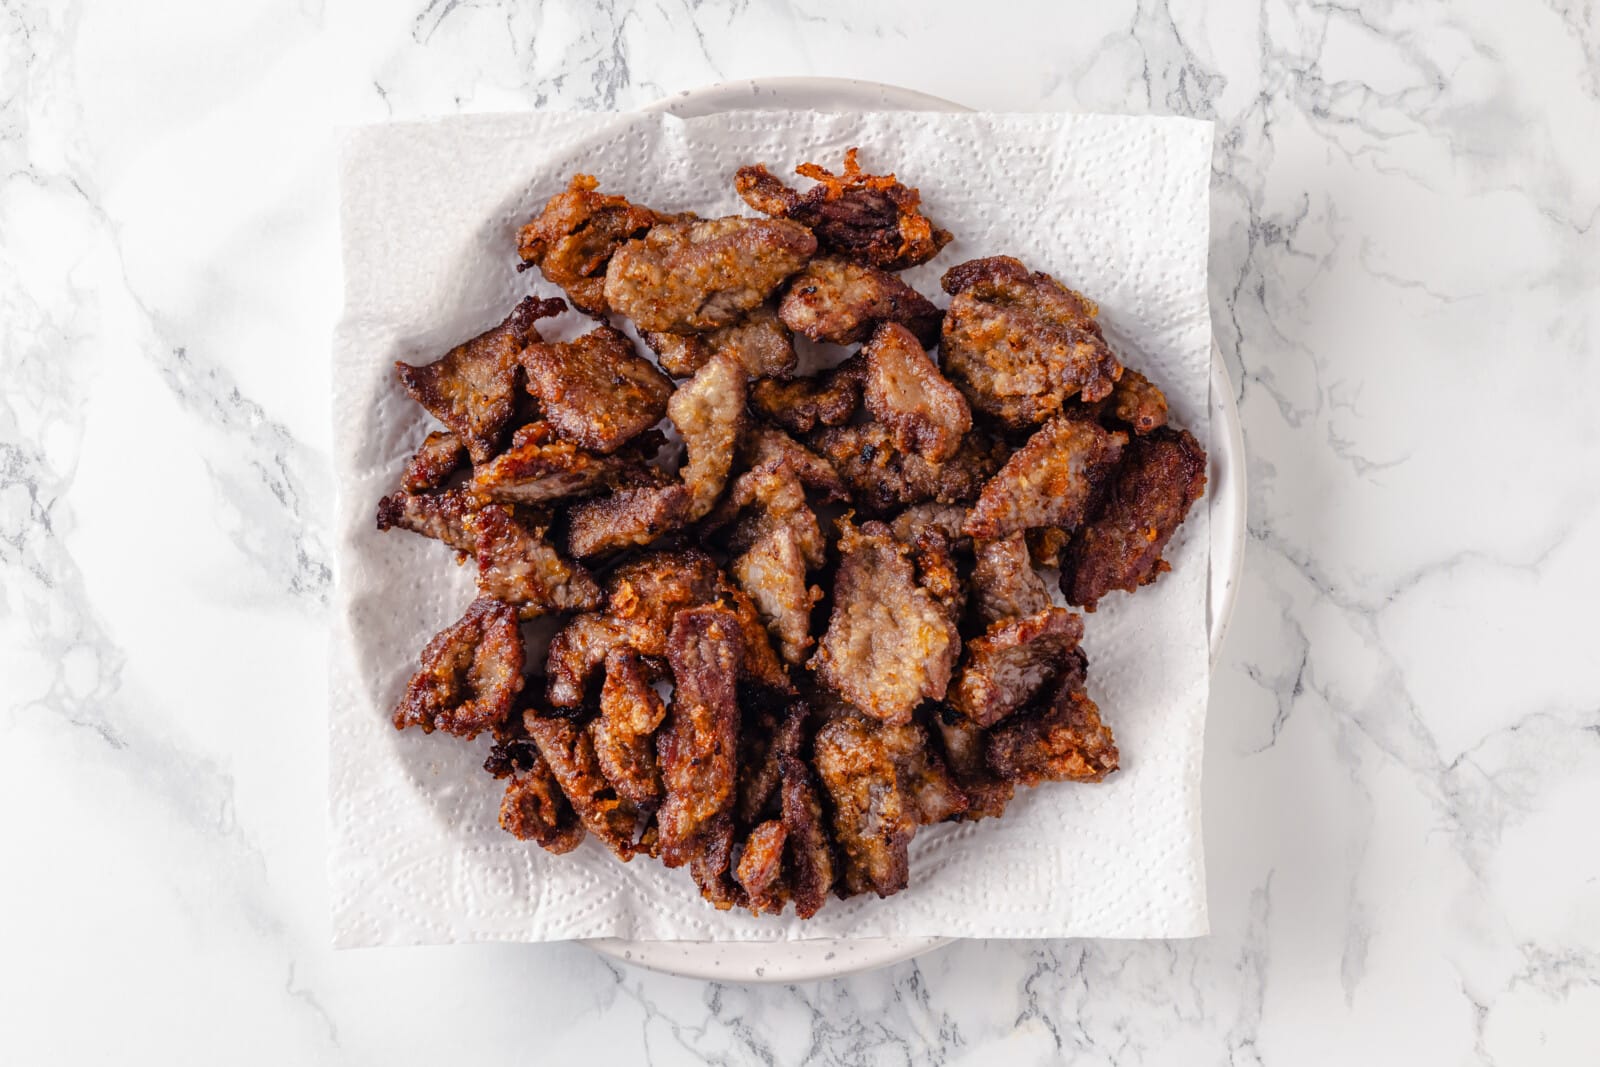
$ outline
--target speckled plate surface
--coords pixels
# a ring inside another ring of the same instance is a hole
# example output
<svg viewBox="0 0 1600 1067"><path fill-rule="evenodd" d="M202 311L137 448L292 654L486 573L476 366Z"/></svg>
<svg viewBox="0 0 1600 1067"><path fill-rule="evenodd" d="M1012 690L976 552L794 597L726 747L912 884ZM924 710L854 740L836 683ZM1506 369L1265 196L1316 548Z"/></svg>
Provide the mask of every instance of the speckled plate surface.
<svg viewBox="0 0 1600 1067"><path fill-rule="evenodd" d="M682 976L733 982L800 982L826 979L894 964L947 944L951 938L818 939L770 942L638 941L610 938L583 942L595 950L618 961ZM1210 389L1212 427L1208 493L1211 529L1208 617L1211 656L1216 661L1230 620L1242 564L1246 513L1245 471L1242 432L1230 382L1219 354L1214 345ZM913 90L860 80L821 78L778 78L724 83L680 93L649 105L643 110L693 117L735 110L793 110L846 111L880 110L969 111L962 105Z"/></svg>

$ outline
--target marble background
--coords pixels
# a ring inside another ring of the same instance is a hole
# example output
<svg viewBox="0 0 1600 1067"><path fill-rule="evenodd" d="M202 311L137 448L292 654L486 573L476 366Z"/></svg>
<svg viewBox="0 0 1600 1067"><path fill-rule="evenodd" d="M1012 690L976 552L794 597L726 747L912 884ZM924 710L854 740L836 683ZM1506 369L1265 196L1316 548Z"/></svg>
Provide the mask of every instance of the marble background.
<svg viewBox="0 0 1600 1067"><path fill-rule="evenodd" d="M1600 625L1600 433L1600 16L1587 0L1285 5L1281 0L1083 5L759 4L741 0L516 3L473 0L128 3L5 0L0 18L0 805L0 1061L8 1064L284 1062L954 1063L1589 1064L1600 1060ZM1245 422L1252 481L1247 577L1212 697L1205 789L1212 937L1174 943L966 943L881 973L800 987L719 987L617 968L575 945L330 952L323 866L330 330L339 310L332 125L421 115L544 107L622 109L713 80L780 74L850 75L900 83L984 108L1187 114L1215 120L1212 309Z"/></svg>

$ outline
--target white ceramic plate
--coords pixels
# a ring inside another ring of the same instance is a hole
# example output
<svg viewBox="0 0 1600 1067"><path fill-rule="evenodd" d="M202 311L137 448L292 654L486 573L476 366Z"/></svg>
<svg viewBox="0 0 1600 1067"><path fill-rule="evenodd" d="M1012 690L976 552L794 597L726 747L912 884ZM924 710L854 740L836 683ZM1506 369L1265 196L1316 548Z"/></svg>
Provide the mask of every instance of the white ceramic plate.
<svg viewBox="0 0 1600 1067"><path fill-rule="evenodd" d="M750 942L589 940L585 944L618 961L688 977L735 982L795 982L819 980L890 965L942 946L952 938L911 938ZM1210 389L1212 421L1208 491L1211 525L1208 615L1211 656L1216 661L1231 615L1243 558L1246 499L1242 433L1230 381L1214 345ZM866 81L826 78L776 78L725 83L680 93L658 101L642 110L694 117L734 110L864 111L869 110L968 111L967 107L913 90Z"/></svg>

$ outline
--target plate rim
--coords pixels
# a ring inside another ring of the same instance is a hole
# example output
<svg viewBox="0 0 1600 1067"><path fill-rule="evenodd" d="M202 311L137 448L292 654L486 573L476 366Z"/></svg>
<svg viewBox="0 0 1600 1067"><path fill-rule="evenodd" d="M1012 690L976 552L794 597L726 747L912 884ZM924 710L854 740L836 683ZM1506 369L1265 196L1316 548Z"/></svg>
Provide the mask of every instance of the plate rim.
<svg viewBox="0 0 1600 1067"><path fill-rule="evenodd" d="M754 983L789 983L825 980L882 968L928 953L955 941L955 937L911 937L907 938L803 939L771 941L656 941L615 938L583 939L579 943L616 962L662 973L703 980ZM1211 491L1207 494L1211 541L1208 562L1208 622L1211 665L1215 667L1232 618L1243 562L1248 492L1241 423L1228 370L1213 334L1209 382L1211 419L1221 429L1212 431ZM641 114L668 113L690 117L733 110L775 110L779 99L789 99L783 107L816 107L796 97L832 95L855 100L846 108L968 112L974 109L920 90L862 79L831 77L788 76L724 81L667 95L636 110ZM783 946L791 953L790 959L727 959L771 952L773 946Z"/></svg>

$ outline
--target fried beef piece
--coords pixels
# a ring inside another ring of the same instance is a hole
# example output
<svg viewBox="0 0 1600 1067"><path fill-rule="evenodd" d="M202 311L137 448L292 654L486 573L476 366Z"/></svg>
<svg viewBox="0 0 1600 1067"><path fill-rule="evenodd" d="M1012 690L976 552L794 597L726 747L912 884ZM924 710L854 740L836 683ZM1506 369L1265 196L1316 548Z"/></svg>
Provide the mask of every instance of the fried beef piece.
<svg viewBox="0 0 1600 1067"><path fill-rule="evenodd" d="M528 376L528 391L538 397L546 419L559 435L590 451L608 455L662 419L673 385L652 363L638 355L626 334L605 325L569 342L536 342L523 349L519 358Z"/></svg>
<svg viewBox="0 0 1600 1067"><path fill-rule="evenodd" d="M402 479L402 487L406 492L419 493L438 488L444 484L452 474L468 463L467 446L457 434L447 431L434 431L429 433L423 443L407 464Z"/></svg>
<svg viewBox="0 0 1600 1067"><path fill-rule="evenodd" d="M1070 532L1058 527L1040 527L1027 530L1025 536L1030 556L1037 567L1060 567L1061 556L1071 538Z"/></svg>
<svg viewBox="0 0 1600 1067"><path fill-rule="evenodd" d="M797 357L789 329L779 320L777 311L769 304L764 304L749 312L742 321L706 333L682 334L645 331L642 337L657 355L662 369L677 378L690 377L718 352L726 352L751 376L787 378L795 368Z"/></svg>
<svg viewBox="0 0 1600 1067"><path fill-rule="evenodd" d="M690 872L703 897L718 910L728 910L744 901L742 888L734 879L731 867L735 828L732 817L722 813L709 820L697 839L695 850L689 859Z"/></svg>
<svg viewBox="0 0 1600 1067"><path fill-rule="evenodd" d="M1168 404L1164 393L1141 373L1125 366L1122 375L1118 380L1100 416L1128 427L1137 435L1145 435L1167 424Z"/></svg>
<svg viewBox="0 0 1600 1067"><path fill-rule="evenodd" d="M500 807L499 822L504 829L520 840L532 840L548 851L558 855L569 852L580 844L586 831L561 789L551 768L534 745L523 745L522 765L513 771Z"/></svg>
<svg viewBox="0 0 1600 1067"><path fill-rule="evenodd" d="M816 239L808 229L793 222L731 216L712 220L684 220L657 224L642 238L630 241L617 250L606 269L605 296L611 308L628 316L642 330L684 333L710 330L734 323L766 300L786 278L802 268L816 250Z"/></svg>
<svg viewBox="0 0 1600 1067"><path fill-rule="evenodd" d="M1160 555L1196 500L1203 494L1206 483L1206 453L1188 431L1164 428L1135 439L1126 450L1126 456L1110 482L1109 496L1099 515L1077 532L1067 549L1062 564L1061 589L1068 602L1092 611L1101 598L1114 589L1132 592L1153 581L1169 567Z"/></svg>
<svg viewBox="0 0 1600 1067"><path fill-rule="evenodd" d="M600 696L600 715L590 726L596 757L606 778L623 798L644 810L654 810L661 800L662 786L657 763L654 734L666 716L665 704L653 685L659 672L643 657L630 649L615 649L605 659L605 677Z"/></svg>
<svg viewBox="0 0 1600 1067"><path fill-rule="evenodd" d="M960 816L968 821L1001 816L1014 793L1014 785L993 773L986 764L986 735L982 728L947 707L933 717L941 741L945 762L969 805Z"/></svg>
<svg viewBox="0 0 1600 1067"><path fill-rule="evenodd" d="M896 539L907 544L912 544L918 533L926 529L936 530L943 534L952 550L965 551L971 547L970 540L961 531L969 512L969 508L956 504L924 503L905 508L890 525Z"/></svg>
<svg viewBox="0 0 1600 1067"><path fill-rule="evenodd" d="M531 528L517 519L510 507L490 504L473 513L468 525L473 535L473 550L478 566L478 587L480 595L518 606L523 619L553 612L589 610L599 606L603 598L600 588L583 567L561 556L542 536L543 531Z"/></svg>
<svg viewBox="0 0 1600 1067"><path fill-rule="evenodd" d="M834 837L839 847L842 867L839 889L841 897L871 891L886 897L906 887L908 874L907 849L918 826L962 814L967 808L967 800L934 753L928 750L926 733L914 723L894 726L870 722L854 715L843 715L824 725L815 738L815 766L832 804Z"/></svg>
<svg viewBox="0 0 1600 1067"><path fill-rule="evenodd" d="M1125 434L1106 431L1093 423L1057 416L1040 428L984 486L964 529L970 536L990 541L1014 532L1042 526L1057 526L1070 530L1081 524L1128 440Z"/></svg>
<svg viewBox="0 0 1600 1067"><path fill-rule="evenodd" d="M1109 396L1122 370L1104 341L1092 302L1043 273L1030 274L1025 266L1011 257L999 256L961 264L947 272L941 284L954 297L943 321L941 348L944 370L973 405L1015 430L1038 424L1061 410L1063 402L1076 394L1089 403Z"/></svg>
<svg viewBox="0 0 1600 1067"><path fill-rule="evenodd" d="M564 794L587 830L598 838L620 859L626 862L636 853L644 818L637 808L622 797L605 777L595 751L590 731L583 725L567 718L542 716L531 708L524 713L524 728L550 767Z"/></svg>
<svg viewBox="0 0 1600 1067"><path fill-rule="evenodd" d="M419 725L426 734L436 729L468 739L505 721L522 686L524 649L515 608L488 598L478 598L469 607L461 619L431 639L419 657L420 669L412 676L392 720L397 730Z"/></svg>
<svg viewBox="0 0 1600 1067"><path fill-rule="evenodd" d="M863 350L867 367L864 395L865 404L876 420L889 427L898 450L917 453L933 463L943 463L955 456L972 425L971 411L961 393L946 380L909 330L893 322L879 327Z"/></svg>
<svg viewBox="0 0 1600 1067"><path fill-rule="evenodd" d="M937 344L942 311L893 274L836 257L817 257L790 281L777 311L784 325L814 341L846 345L864 342L881 322L903 324L925 347Z"/></svg>
<svg viewBox="0 0 1600 1067"><path fill-rule="evenodd" d="M791 689L787 675L768 641L764 625L749 598L729 582L709 556L695 549L668 552L650 551L616 568L606 580L606 604L602 611L578 615L551 640L547 660L549 702L560 709L582 705L589 678L614 648L627 647L651 658L665 657L673 617L681 610L708 604L722 604L739 619L743 638L745 675L757 683L783 692Z"/></svg>
<svg viewBox="0 0 1600 1067"><path fill-rule="evenodd" d="M736 192L754 209L776 217L793 219L813 229L823 250L853 261L887 270L900 270L919 265L934 257L951 239L950 232L933 226L920 212L919 192L898 182L893 175L876 176L863 173L857 162L857 148L846 152L844 170L838 177L813 164L803 164L796 172L819 183L800 195L759 165L740 168L735 179Z"/></svg>
<svg viewBox="0 0 1600 1067"><path fill-rule="evenodd" d="M568 548L575 557L586 558L602 555L632 547L647 545L667 533L683 527L687 522L692 494L685 485L675 481L665 484L619 488L608 496L575 503L568 508Z"/></svg>
<svg viewBox="0 0 1600 1067"><path fill-rule="evenodd" d="M910 548L895 540L888 527L876 521L856 528L847 517L840 520L840 564L834 583L832 617L812 663L819 679L868 714L887 723L908 723L915 707L925 699L943 699L961 642L950 610L919 583Z"/></svg>
<svg viewBox="0 0 1600 1067"><path fill-rule="evenodd" d="M396 528L405 529L441 541L459 552L472 552L475 545L473 534L468 527L468 521L476 505L466 492L456 490L430 494L421 494L403 491L394 493L381 499L378 503L376 525L381 532Z"/></svg>
<svg viewBox="0 0 1600 1067"><path fill-rule="evenodd" d="M748 695L743 700L738 763L737 797L734 813L740 825L751 826L773 815L780 781L780 759L787 752L791 754L799 751L800 731L805 708L801 704L797 715L771 699L750 699Z"/></svg>
<svg viewBox="0 0 1600 1067"><path fill-rule="evenodd" d="M835 869L833 850L824 825L822 809L812 771L798 756L787 755L780 758L782 820L785 827L790 877L790 892L799 918L809 918L820 909L834 883Z"/></svg>
<svg viewBox="0 0 1600 1067"><path fill-rule="evenodd" d="M1032 701L1060 671L1083 634L1081 617L1061 608L1049 607L1029 616L998 620L981 636L966 642L962 664L949 690L949 704L977 724L987 728Z"/></svg>
<svg viewBox="0 0 1600 1067"><path fill-rule="evenodd" d="M718 356L704 365L691 380L676 391L668 404L668 414L684 439L687 449L687 461L680 474L691 495L687 517L689 521L697 521L709 512L724 489L732 466L741 432L746 422L745 409L746 385L743 370L726 357Z"/></svg>
<svg viewBox="0 0 1600 1067"><path fill-rule="evenodd" d="M755 826L747 836L737 868L736 877L744 892L748 908L754 914L778 914L786 906L789 895L783 876L783 863L788 834L784 823L777 818Z"/></svg>
<svg viewBox="0 0 1600 1067"><path fill-rule="evenodd" d="M1047 585L1033 568L1029 552L1022 533L1018 532L997 540L978 545L970 578L975 616L986 626L1004 619L1032 615L1051 606Z"/></svg>
<svg viewBox="0 0 1600 1067"><path fill-rule="evenodd" d="M481 499L520 504L537 504L567 497L591 495L627 479L639 467L637 457L621 455L603 456L582 449L570 441L558 440L548 423L535 423L518 432L509 449L476 469L471 486L473 494Z"/></svg>
<svg viewBox="0 0 1600 1067"><path fill-rule="evenodd" d="M563 289L576 307L593 315L609 312L604 293L604 275L609 261L619 246L642 235L662 218L651 210L631 203L621 196L597 193L597 180L591 175L574 175L567 190L552 197L540 213L520 230L518 251L523 267L538 266L549 281Z"/></svg>
<svg viewBox="0 0 1600 1067"><path fill-rule="evenodd" d="M741 440L739 458L746 468L752 469L769 464L783 463L793 472L804 487L831 501L843 501L849 499L849 492L839 474L829 462L782 431L771 427L757 424L751 427Z"/></svg>
<svg viewBox="0 0 1600 1067"><path fill-rule="evenodd" d="M735 797L740 713L736 686L744 651L740 620L731 612L714 606L681 610L672 622L667 651L675 685L670 712L657 741L666 799L657 814L660 856L668 867L680 866L703 847L699 839L713 818L731 812Z"/></svg>
<svg viewBox="0 0 1600 1067"><path fill-rule="evenodd" d="M397 361L397 376L407 392L465 444L475 464L489 460L497 450L514 410L518 368L517 355L525 344L540 339L533 323L566 309L564 302L527 297L499 325L454 348L438 360L420 367Z"/></svg>
<svg viewBox="0 0 1600 1067"><path fill-rule="evenodd" d="M986 762L991 771L1004 780L1031 787L1042 781L1100 781L1118 768L1118 753L1111 730L1102 723L1097 706L1081 688L1081 675L1068 672L1057 684L1053 695L1042 709L1020 715L988 732L986 742Z"/></svg>
<svg viewBox="0 0 1600 1067"><path fill-rule="evenodd" d="M930 501L949 504L975 501L984 483L999 469L1009 451L1003 444L975 431L967 435L955 456L945 463L933 463L917 453L905 452L895 447L893 431L879 422L821 430L810 439L816 450L835 468L852 491L857 505L876 514L894 511L905 506Z"/></svg>
<svg viewBox="0 0 1600 1067"><path fill-rule="evenodd" d="M782 462L757 468L738 477L726 503L749 511L733 532L730 547L735 554L729 565L730 575L749 596L765 622L782 658L793 665L803 662L815 641L810 635L810 611L823 595L819 587L807 585L807 571L823 566L827 547L815 516L806 501L804 488L797 475Z"/></svg>
<svg viewBox="0 0 1600 1067"><path fill-rule="evenodd" d="M750 395L751 406L766 420L794 434L807 434L819 426L838 427L848 423L860 407L866 376L865 358L855 356L816 376L779 381L768 378L760 379L751 384Z"/></svg>

